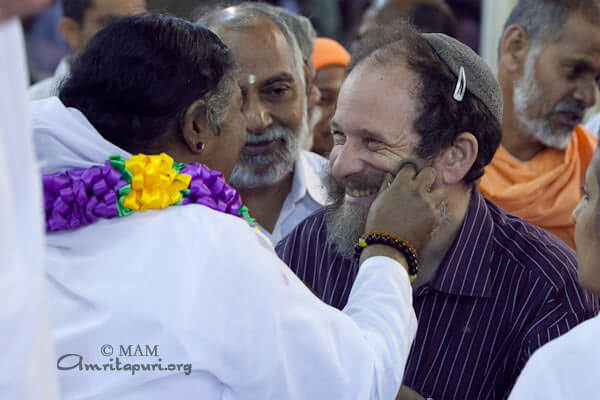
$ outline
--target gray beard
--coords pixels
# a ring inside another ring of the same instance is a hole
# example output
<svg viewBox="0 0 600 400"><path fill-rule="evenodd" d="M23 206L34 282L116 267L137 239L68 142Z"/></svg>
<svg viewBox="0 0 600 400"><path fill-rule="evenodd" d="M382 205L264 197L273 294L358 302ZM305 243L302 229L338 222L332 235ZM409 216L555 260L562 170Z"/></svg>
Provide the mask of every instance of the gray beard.
<svg viewBox="0 0 600 400"><path fill-rule="evenodd" d="M365 232L365 228L368 215L370 208L366 208L347 204L344 200L345 194L345 187L343 183L338 181L329 174L327 183L328 188L329 198L332 203L327 209L326 215L327 237L328 242L334 244L338 253L343 257L347 259L352 259L354 255L356 245L359 239ZM443 201L440 206L440 221L430 234L430 240L434 240L449 221L449 214L446 201ZM371 178L371 181L374 185L378 178Z"/></svg>
<svg viewBox="0 0 600 400"><path fill-rule="evenodd" d="M333 243L336 247L337 252L346 259L352 259L354 255L354 248L365 229L366 220L368 215L368 210L361 207L347 205L347 204L338 205L333 203L328 209L326 214L327 234L327 239L329 243Z"/></svg>
<svg viewBox="0 0 600 400"><path fill-rule="evenodd" d="M352 259L354 255L354 247L360 237L364 232L369 209L363 207L346 204L344 200L345 194L345 184L337 180L329 172L327 183L329 199L332 204L328 206L326 215L327 235L328 242L335 245L338 253L347 259ZM382 181L383 175L379 176L371 176L371 178L360 178L361 181L368 182L372 185L378 187Z"/></svg>
<svg viewBox="0 0 600 400"><path fill-rule="evenodd" d="M300 150L298 142L298 136L288 129L277 124L266 129L262 134L258 135L251 132L247 132L247 142L251 143L255 143L268 140L280 140L284 144L278 149L269 153L254 155L245 154L243 149L233 169L231 176L229 180L232 186L238 189L252 189L270 186L280 181L293 171L295 163L298 158Z"/></svg>

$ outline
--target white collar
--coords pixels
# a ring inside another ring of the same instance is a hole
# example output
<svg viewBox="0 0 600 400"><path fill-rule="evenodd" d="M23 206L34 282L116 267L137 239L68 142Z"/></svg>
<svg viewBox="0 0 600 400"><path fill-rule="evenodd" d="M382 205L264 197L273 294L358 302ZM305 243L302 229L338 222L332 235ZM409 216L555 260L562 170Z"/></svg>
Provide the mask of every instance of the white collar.
<svg viewBox="0 0 600 400"><path fill-rule="evenodd" d="M307 194L316 202L323 206L327 204L328 196L327 188L324 183L327 175L328 168L326 159L314 153L302 150L295 164L294 173L291 191L289 195L292 204L302 201Z"/></svg>
<svg viewBox="0 0 600 400"><path fill-rule="evenodd" d="M55 70L54 75L56 77L61 78L66 77L70 75L72 60L73 62L73 57L71 56L66 56L61 59L58 65Z"/></svg>

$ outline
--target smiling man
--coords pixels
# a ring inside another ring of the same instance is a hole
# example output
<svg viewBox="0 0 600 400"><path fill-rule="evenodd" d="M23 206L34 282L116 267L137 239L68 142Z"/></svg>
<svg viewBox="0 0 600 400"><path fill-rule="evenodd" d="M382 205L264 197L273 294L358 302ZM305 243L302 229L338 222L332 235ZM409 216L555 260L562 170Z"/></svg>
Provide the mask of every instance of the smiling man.
<svg viewBox="0 0 600 400"><path fill-rule="evenodd" d="M584 173L591 160L598 139L580 125L586 109L595 103L596 83L600 75L600 6L596 0L521 0L514 8L506 23L499 50L500 60L498 77L502 88L505 106L502 122L503 140L481 183L481 192L488 198L507 210L551 232L574 248L573 225L571 214L581 197L580 190L584 181Z"/></svg>
<svg viewBox="0 0 600 400"><path fill-rule="evenodd" d="M334 143L330 158L333 204L303 221L277 248L278 254L323 301L338 308L345 307L359 269L352 257L357 242L364 229L367 213L385 173L393 171L408 158L421 166L433 166L437 174L435 186L444 193L442 220L420 253L419 273L413 284L413 300L418 322L417 334L406 367L400 399L412 388L411 395L444 399L492 399L505 398L523 366L535 349L593 315L597 309L597 300L583 291L577 283L575 254L568 246L547 232L504 211L482 197L476 185L501 140L502 93L492 73L482 60L466 46L442 34L420 34L410 27L404 27L390 38L378 33L366 37L352 59L347 77L342 85L332 123ZM399 203L396 208L403 209L407 205Z"/></svg>
<svg viewBox="0 0 600 400"><path fill-rule="evenodd" d="M247 125L247 140L229 181L240 193L251 214L275 244L284 237L301 221L326 203L327 195L324 183L327 173L327 161L314 153L300 150L302 141L309 133L307 102L307 65L303 60L302 54L294 36L280 16L252 3L244 3L238 6L214 10L201 17L198 22L212 30L230 47L238 64L237 80L244 98L243 109Z"/></svg>

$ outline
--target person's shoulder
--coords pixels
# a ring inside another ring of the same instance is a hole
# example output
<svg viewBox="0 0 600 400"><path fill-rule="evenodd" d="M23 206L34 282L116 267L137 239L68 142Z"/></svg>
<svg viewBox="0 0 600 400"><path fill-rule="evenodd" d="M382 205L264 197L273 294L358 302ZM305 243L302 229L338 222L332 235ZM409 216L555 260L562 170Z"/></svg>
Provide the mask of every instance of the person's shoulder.
<svg viewBox="0 0 600 400"><path fill-rule="evenodd" d="M510 400L533 399L595 398L598 388L598 359L600 359L600 347L596 345L597 338L600 333L600 317L595 317L583 322L564 334L552 340L535 351L529 359L518 379L510 396Z"/></svg>
<svg viewBox="0 0 600 400"><path fill-rule="evenodd" d="M545 368L549 366L556 370L561 371L565 374L572 375L574 372L578 374L589 374L588 367L595 374L597 371L597 364L600 357L600 347L596 345L597 339L600 335L600 316L596 316L581 323L563 335L556 338L540 348L533 354L531 362L538 364L538 367Z"/></svg>
<svg viewBox="0 0 600 400"><path fill-rule="evenodd" d="M486 201L494 222L493 233L496 251L513 262L517 266L524 269L545 281L558 290L560 285L564 286L567 280L574 283L577 279L576 274L576 260L575 253L569 246L552 234L533 224L500 208L488 200Z"/></svg>
<svg viewBox="0 0 600 400"><path fill-rule="evenodd" d="M559 355L557 361L561 359L563 354L577 354L580 356L590 357L590 352L592 352L596 361L600 360L600 346L596 345L597 338L600 337L600 316L596 316L583 322L572 329L566 334L559 337L552 341L550 346L546 346L549 352Z"/></svg>

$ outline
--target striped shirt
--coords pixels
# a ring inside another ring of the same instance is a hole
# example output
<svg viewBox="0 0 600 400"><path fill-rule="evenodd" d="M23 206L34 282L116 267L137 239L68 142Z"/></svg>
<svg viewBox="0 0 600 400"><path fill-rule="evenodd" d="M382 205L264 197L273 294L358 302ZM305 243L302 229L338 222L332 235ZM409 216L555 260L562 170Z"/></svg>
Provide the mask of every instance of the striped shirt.
<svg viewBox="0 0 600 400"><path fill-rule="evenodd" d="M575 253L559 239L535 226L499 208L482 197L478 189L474 189L468 210L459 233L431 281L413 291L413 302L419 323L417 333L407 364L403 383L426 397L437 399L497 399L506 398L519 373L532 353L542 345L596 314L598 309L598 299L580 288L577 281ZM303 281L325 302L340 309L344 308L358 269L357 263L340 256L326 239L325 208L300 223L277 247L278 254Z"/></svg>

